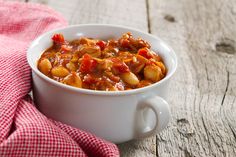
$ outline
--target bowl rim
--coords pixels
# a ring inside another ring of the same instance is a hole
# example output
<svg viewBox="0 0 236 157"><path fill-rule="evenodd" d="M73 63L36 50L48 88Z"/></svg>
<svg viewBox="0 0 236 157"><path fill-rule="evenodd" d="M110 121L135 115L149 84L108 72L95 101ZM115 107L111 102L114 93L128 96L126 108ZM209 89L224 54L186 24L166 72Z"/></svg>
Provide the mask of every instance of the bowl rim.
<svg viewBox="0 0 236 157"><path fill-rule="evenodd" d="M32 72L36 73L37 75L49 83L61 88L75 92L87 94L92 95L108 95L112 96L121 95L129 95L139 93L143 93L147 91L157 87L169 80L173 75L175 72L177 68L177 57L175 52L168 44L158 37L146 32L142 31L138 29L121 25L107 24L80 24L76 25L72 25L59 28L48 31L42 34L34 40L32 41L27 50L27 61L30 66L32 70ZM161 80L153 84L140 88L130 90L118 91L103 91L80 88L75 87L64 84L52 79L40 72L34 64L31 59L31 56L30 49L32 49L35 44L39 42L39 40L45 36L54 32L57 32L62 30L69 29L77 27L97 27L95 26L106 27L121 28L136 32L142 36L142 34L144 34L149 37L154 39L166 46L170 51L168 52L172 54L171 55L174 61L174 62L170 64L173 64L173 68L171 69L170 73Z"/></svg>

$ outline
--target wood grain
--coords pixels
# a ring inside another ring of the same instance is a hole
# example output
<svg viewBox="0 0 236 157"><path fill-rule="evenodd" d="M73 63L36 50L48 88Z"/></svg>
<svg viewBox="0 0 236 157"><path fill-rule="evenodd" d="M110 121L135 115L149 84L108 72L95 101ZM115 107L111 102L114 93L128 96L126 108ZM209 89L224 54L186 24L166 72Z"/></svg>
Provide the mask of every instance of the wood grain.
<svg viewBox="0 0 236 157"><path fill-rule="evenodd" d="M224 157L222 156L232 157L236 156L236 61L236 0L196 0L171 0L167 1L163 0L149 0L149 12L150 32L162 38L170 44L177 53L179 62L178 69L170 87L170 95L169 100L172 110L172 120L167 129L157 136L158 147L157 156L171 156L182 156L186 157L211 156Z"/></svg>
<svg viewBox="0 0 236 157"><path fill-rule="evenodd" d="M29 2L34 2L44 4L49 6L53 8L62 14L69 22L69 24L73 24L96 23L102 23L123 25L132 27L140 29L147 32L148 30L146 3L146 0L138 0L134 1L122 0L117 1L115 0L69 0L71 1L63 0L32 0ZM143 140L132 141L125 143L119 145L121 156L126 157L138 157L142 156L149 157L156 156L156 137L153 137Z"/></svg>
<svg viewBox="0 0 236 157"><path fill-rule="evenodd" d="M69 0L71 1L63 0L30 0L30 2L35 2L47 5L53 8L62 14L68 20L70 24L77 24L94 23L98 23L115 24L129 26L141 29L147 32L147 24L146 5L145 0L137 0L133 2L130 2L126 0L119 0L119 2L115 0Z"/></svg>
<svg viewBox="0 0 236 157"><path fill-rule="evenodd" d="M177 53L179 63L177 71L170 85L168 102L171 104L172 116L172 120L167 129L157 136L157 141L154 136L145 140L136 141L132 141L119 145L121 156L129 157L154 156L166 157L170 156L196 157L201 156L232 157L236 156L236 1L234 0L161 0L138 0L134 1L122 0L118 1L114 0L41 0L31 0L29 1L48 5L64 15L70 24L95 23L105 23L125 25L148 31L160 37L169 43Z"/></svg>

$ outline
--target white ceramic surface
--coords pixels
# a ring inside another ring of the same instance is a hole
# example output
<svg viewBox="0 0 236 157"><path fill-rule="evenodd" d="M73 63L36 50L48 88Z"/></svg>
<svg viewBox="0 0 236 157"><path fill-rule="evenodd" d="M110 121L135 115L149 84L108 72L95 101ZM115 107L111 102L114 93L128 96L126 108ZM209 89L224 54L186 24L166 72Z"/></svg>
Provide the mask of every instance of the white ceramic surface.
<svg viewBox="0 0 236 157"><path fill-rule="evenodd" d="M27 55L28 62L32 69L33 83L34 88L33 93L35 102L39 110L48 117L54 119L90 132L107 140L117 143L124 142L133 139L149 137L156 134L166 127L170 118L169 104L165 100L167 96L167 87L170 79L176 70L177 64L177 59L174 51L161 40L156 37L138 30L122 26L108 25L91 24L89 25L83 25L71 26L64 28L51 31L44 34L34 40L28 50ZM151 45L153 50L158 52L161 55L168 70L167 76L162 80L152 85L139 89L124 91L115 91L110 92L81 89L65 85L55 81L42 74L37 68L37 62L42 52L52 44L51 38L54 33L61 33L65 36L66 40L72 40L81 36L104 39L119 38L122 34L130 31L134 37L140 37L148 41Z"/></svg>

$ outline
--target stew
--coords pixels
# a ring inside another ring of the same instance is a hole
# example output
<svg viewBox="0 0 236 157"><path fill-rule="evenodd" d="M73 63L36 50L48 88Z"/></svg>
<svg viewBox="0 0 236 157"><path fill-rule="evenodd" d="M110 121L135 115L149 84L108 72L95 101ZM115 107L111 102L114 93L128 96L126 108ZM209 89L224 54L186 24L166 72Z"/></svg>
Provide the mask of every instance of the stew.
<svg viewBox="0 0 236 157"><path fill-rule="evenodd" d="M52 37L53 45L43 52L38 62L38 69L47 76L59 82L76 87L94 90L119 91L140 88L154 83L159 81L165 77L167 70L160 56L149 48L152 48L148 42L140 38L135 39L130 32L124 34L118 39L103 40L84 37L70 41L65 40L63 34L56 34Z"/></svg>

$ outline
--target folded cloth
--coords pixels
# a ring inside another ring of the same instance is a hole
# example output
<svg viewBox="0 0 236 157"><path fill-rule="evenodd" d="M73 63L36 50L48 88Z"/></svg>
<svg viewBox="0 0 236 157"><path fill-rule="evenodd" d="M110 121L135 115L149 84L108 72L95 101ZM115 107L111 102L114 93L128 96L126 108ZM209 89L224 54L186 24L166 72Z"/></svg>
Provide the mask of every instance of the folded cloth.
<svg viewBox="0 0 236 157"><path fill-rule="evenodd" d="M61 27L66 25L66 21L62 17L62 16L45 6L34 4L29 4L17 2L6 2L0 1L0 157L10 156L19 157L26 156L34 157L37 156L58 156L91 156L106 157L119 156L119 152L115 144L110 143L91 134L58 122L49 119L39 112L34 106L30 96L28 94L31 90L31 71L26 59L26 51L31 41L44 32L56 28Z"/></svg>

